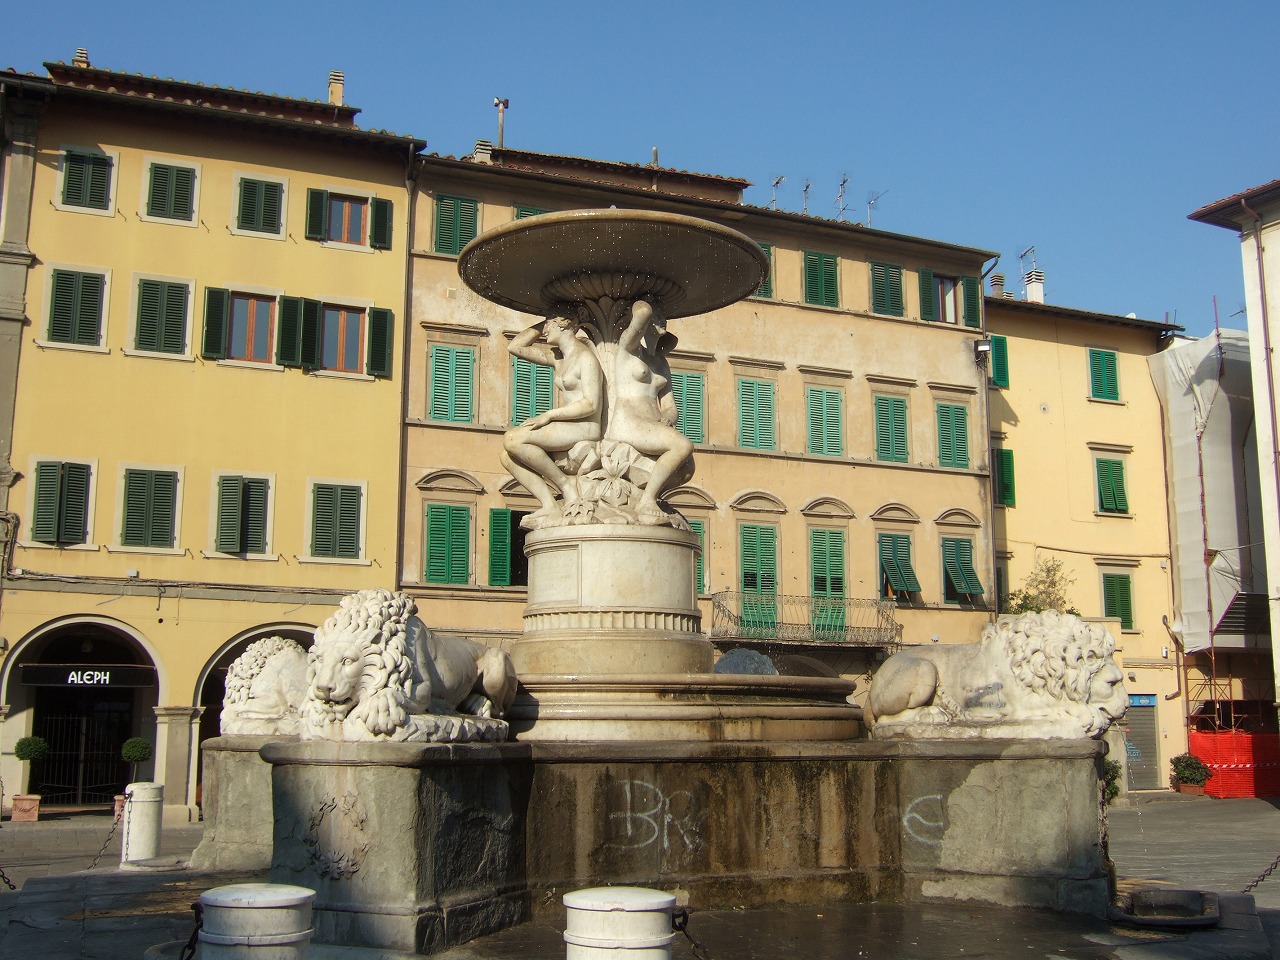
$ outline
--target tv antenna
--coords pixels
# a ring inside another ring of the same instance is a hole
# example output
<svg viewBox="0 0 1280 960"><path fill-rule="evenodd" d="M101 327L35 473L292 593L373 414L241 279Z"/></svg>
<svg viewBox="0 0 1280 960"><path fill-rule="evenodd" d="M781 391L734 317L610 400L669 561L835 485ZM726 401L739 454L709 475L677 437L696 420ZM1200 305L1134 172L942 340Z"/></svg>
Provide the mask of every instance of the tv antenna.
<svg viewBox="0 0 1280 960"><path fill-rule="evenodd" d="M849 180L847 174L842 175L836 200L837 214L837 219L843 221L847 206L844 201L845 189Z"/></svg>
<svg viewBox="0 0 1280 960"><path fill-rule="evenodd" d="M866 224L869 229L872 225L872 207L890 190L886 189L870 196L867 202L867 220Z"/></svg>
<svg viewBox="0 0 1280 960"><path fill-rule="evenodd" d="M808 213L808 198L811 185L811 181L807 178L803 190L803 212L806 216Z"/></svg>
<svg viewBox="0 0 1280 960"><path fill-rule="evenodd" d="M1035 246L1031 245L1022 251L1019 256L1024 276L1028 271L1026 261L1030 256L1032 270L1036 269L1035 250Z"/></svg>
<svg viewBox="0 0 1280 960"><path fill-rule="evenodd" d="M509 108L509 99L494 97L493 102L494 107L498 109L498 141L497 145L499 149L503 149L504 137L504 128L505 110Z"/></svg>
<svg viewBox="0 0 1280 960"><path fill-rule="evenodd" d="M772 209L777 209L777 188L786 180L785 176L776 176L772 182L772 191L771 205Z"/></svg>

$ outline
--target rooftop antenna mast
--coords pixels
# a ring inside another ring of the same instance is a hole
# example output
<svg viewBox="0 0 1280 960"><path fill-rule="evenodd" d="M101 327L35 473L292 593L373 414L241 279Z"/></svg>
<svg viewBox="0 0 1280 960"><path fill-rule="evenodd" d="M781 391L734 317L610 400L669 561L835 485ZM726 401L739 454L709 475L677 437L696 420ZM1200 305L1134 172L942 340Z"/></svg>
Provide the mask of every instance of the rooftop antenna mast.
<svg viewBox="0 0 1280 960"><path fill-rule="evenodd" d="M806 216L808 213L808 198L811 185L811 180L806 179L803 191L803 212Z"/></svg>
<svg viewBox="0 0 1280 960"><path fill-rule="evenodd" d="M1031 270L1036 269L1035 250L1035 246L1031 245L1022 251L1019 255L1019 257L1024 275L1029 271L1026 264L1026 259L1030 256L1031 262Z"/></svg>
<svg viewBox="0 0 1280 960"><path fill-rule="evenodd" d="M505 112L509 107L509 99L505 99L494 97L493 104L498 110L498 130L497 145L499 149L503 148L504 138L504 126Z"/></svg>
<svg viewBox="0 0 1280 960"><path fill-rule="evenodd" d="M872 207L890 190L886 189L874 194L867 200L867 222L866 224L869 229L872 225Z"/></svg>
<svg viewBox="0 0 1280 960"><path fill-rule="evenodd" d="M837 213L838 211L837 219L843 221L847 206L844 201L845 189L849 180L847 174L843 174L841 179L836 201Z"/></svg>
<svg viewBox="0 0 1280 960"><path fill-rule="evenodd" d="M785 180L785 176L776 176L772 182L772 189L771 208L775 210L777 209L777 189Z"/></svg>

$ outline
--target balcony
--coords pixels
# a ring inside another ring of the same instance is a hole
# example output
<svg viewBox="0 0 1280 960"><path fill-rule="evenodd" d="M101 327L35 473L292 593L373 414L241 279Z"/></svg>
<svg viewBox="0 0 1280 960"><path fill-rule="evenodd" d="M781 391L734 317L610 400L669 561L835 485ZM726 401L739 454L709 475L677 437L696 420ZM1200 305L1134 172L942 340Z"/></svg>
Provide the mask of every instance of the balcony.
<svg viewBox="0 0 1280 960"><path fill-rule="evenodd" d="M895 618L897 604L892 600L833 598L723 591L712 595L711 640L716 641L759 641L781 645L877 648L892 651L900 647L902 628Z"/></svg>

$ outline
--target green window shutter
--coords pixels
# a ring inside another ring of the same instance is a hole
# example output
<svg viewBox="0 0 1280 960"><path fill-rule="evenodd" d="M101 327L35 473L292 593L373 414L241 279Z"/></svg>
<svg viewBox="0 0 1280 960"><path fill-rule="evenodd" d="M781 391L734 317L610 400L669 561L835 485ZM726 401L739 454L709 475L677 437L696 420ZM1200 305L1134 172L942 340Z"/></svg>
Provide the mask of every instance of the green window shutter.
<svg viewBox="0 0 1280 960"><path fill-rule="evenodd" d="M1108 617L1120 618L1122 630L1133 630L1132 592L1130 575L1122 574L1103 574L1104 615Z"/></svg>
<svg viewBox="0 0 1280 960"><path fill-rule="evenodd" d="M38 542L53 544L59 540L62 475L63 464L56 462L41 462L35 466L35 485L31 531L31 538Z"/></svg>
<svg viewBox="0 0 1280 960"><path fill-rule="evenodd" d="M457 254L476 236L478 221L478 206L474 199L459 197L439 195L436 202L435 247L437 253Z"/></svg>
<svg viewBox="0 0 1280 960"><path fill-rule="evenodd" d="M317 557L336 557L337 531L337 486L329 484L314 484L313 489L311 555Z"/></svg>
<svg viewBox="0 0 1280 960"><path fill-rule="evenodd" d="M124 481L124 513L121 537L121 544L127 546L146 546L149 524L150 486L148 471L126 470Z"/></svg>
<svg viewBox="0 0 1280 960"><path fill-rule="evenodd" d="M776 633L777 611L776 592L777 587L776 568L776 530L771 526L743 525L740 530L740 578L741 590L744 595L742 602L742 620L744 635L769 637Z"/></svg>
<svg viewBox="0 0 1280 960"><path fill-rule="evenodd" d="M174 178L175 167L162 164L152 164L150 168L147 214L153 217L172 217Z"/></svg>
<svg viewBox="0 0 1280 960"><path fill-rule="evenodd" d="M925 321L938 321L938 315L934 274L932 270L923 267L918 273L919 281L921 319Z"/></svg>
<svg viewBox="0 0 1280 960"><path fill-rule="evenodd" d="M883 263L874 263L870 265L872 280L872 312L899 317L903 315L903 305L901 267Z"/></svg>
<svg viewBox="0 0 1280 960"><path fill-rule="evenodd" d="M756 297L773 298L772 274L773 266L773 245L758 241L756 242L767 258L767 266L765 275L760 285L754 293Z"/></svg>
<svg viewBox="0 0 1280 960"><path fill-rule="evenodd" d="M1006 388L1010 386L1007 337L994 334L991 338L991 381L996 387Z"/></svg>
<svg viewBox="0 0 1280 960"><path fill-rule="evenodd" d="M882 533L878 535L878 554L881 570L891 589L896 593L919 592L920 587L910 560L911 545L909 535Z"/></svg>
<svg viewBox="0 0 1280 960"><path fill-rule="evenodd" d="M995 493L995 503L1006 506L1014 507L1016 501L1015 490L1014 455L1012 450L1006 449L994 449L993 454L993 463L995 470L993 481Z"/></svg>
<svg viewBox="0 0 1280 960"><path fill-rule="evenodd" d="M431 419L453 422L472 422L473 369L474 355L469 349L433 344L431 352L431 393L429 405L429 415Z"/></svg>
<svg viewBox="0 0 1280 960"><path fill-rule="evenodd" d="M337 491L337 504L336 557L350 559L358 559L360 555L360 522L361 488L353 486L338 486Z"/></svg>
<svg viewBox="0 0 1280 960"><path fill-rule="evenodd" d="M63 156L63 204L70 206L87 206L89 158L85 155L67 151Z"/></svg>
<svg viewBox="0 0 1280 960"><path fill-rule="evenodd" d="M392 357L394 316L391 310L383 308L370 308L368 315L369 332L366 371L368 375L376 377L390 377L393 363Z"/></svg>
<svg viewBox="0 0 1280 960"><path fill-rule="evenodd" d="M242 542L244 491L244 478L237 476L221 476L218 481L218 505L215 546L218 551L228 553L238 553L245 549Z"/></svg>
<svg viewBox="0 0 1280 960"><path fill-rule="evenodd" d="M302 299L297 297L281 297L279 304L279 313L277 325L277 364L287 367L297 367L301 365Z"/></svg>
<svg viewBox="0 0 1280 960"><path fill-rule="evenodd" d="M300 347L299 353L300 365L305 369L318 369L321 365L321 352L322 348L321 333L321 302L310 299L301 299Z"/></svg>
<svg viewBox="0 0 1280 960"><path fill-rule="evenodd" d="M756 413L759 382L748 380L738 380L739 419L739 446L744 447L755 447L758 430Z"/></svg>
<svg viewBox="0 0 1280 960"><path fill-rule="evenodd" d="M688 520L689 527L697 537L701 549L697 556L696 565L696 587L698 595L705 593L705 558L706 550L705 523L701 520Z"/></svg>
<svg viewBox="0 0 1280 960"><path fill-rule="evenodd" d="M971 596L980 596L984 592L982 584L975 571L972 558L973 550L973 542L966 539L961 539L958 544L957 551L957 559L966 582L966 592Z"/></svg>
<svg viewBox="0 0 1280 960"><path fill-rule="evenodd" d="M876 456L878 460L889 462L906 462L908 456L906 430L906 398L877 396L874 400L876 436Z"/></svg>
<svg viewBox="0 0 1280 960"><path fill-rule="evenodd" d="M201 355L207 359L222 359L227 356L229 332L230 291L225 289L206 287L205 306L205 323Z"/></svg>
<svg viewBox="0 0 1280 960"><path fill-rule="evenodd" d="M283 185L275 182L267 182L263 184L260 229L270 233L280 233L281 225L283 193Z"/></svg>
<svg viewBox="0 0 1280 960"><path fill-rule="evenodd" d="M452 506L451 512L449 538L450 542L450 582L456 584L465 584L469 582L470 536L470 511L468 507L460 506Z"/></svg>
<svg viewBox="0 0 1280 960"><path fill-rule="evenodd" d="M87 206L97 209L105 210L109 208L110 202L110 189L113 161L111 157L96 154L89 157L88 186Z"/></svg>
<svg viewBox="0 0 1280 960"><path fill-rule="evenodd" d="M808 453L830 456L839 456L842 452L842 393L838 390L811 387L807 389L808 435Z"/></svg>
<svg viewBox="0 0 1280 960"><path fill-rule="evenodd" d="M464 584L468 582L469 564L469 529L470 513L468 507L438 504L429 504L427 510L427 549L426 578L429 583Z"/></svg>
<svg viewBox="0 0 1280 960"><path fill-rule="evenodd" d="M1096 464L1100 509L1105 512L1128 513L1128 506L1124 480L1123 461L1110 459L1097 459Z"/></svg>
<svg viewBox="0 0 1280 960"><path fill-rule="evenodd" d="M308 188L306 206L305 239L322 241L328 239L329 191Z"/></svg>
<svg viewBox="0 0 1280 960"><path fill-rule="evenodd" d="M678 413L677 428L688 438L695 443L704 443L704 379L701 374L677 371L672 371L670 385L677 405Z"/></svg>
<svg viewBox="0 0 1280 960"><path fill-rule="evenodd" d="M52 273L50 314L48 337L51 342L74 343L78 342L76 337L81 299L82 274L54 269Z"/></svg>
<svg viewBox="0 0 1280 960"><path fill-rule="evenodd" d="M981 319L982 297L980 280L975 277L967 276L961 278L963 306L963 324L968 327L977 328L981 326Z"/></svg>
<svg viewBox="0 0 1280 960"><path fill-rule="evenodd" d="M247 553L265 554L267 547L267 514L269 490L269 481L262 478L246 478L243 482L243 506L242 549Z"/></svg>
<svg viewBox="0 0 1280 960"><path fill-rule="evenodd" d="M491 508L489 514L489 585L494 586L509 586L511 582L512 511L506 508Z"/></svg>
<svg viewBox="0 0 1280 960"><path fill-rule="evenodd" d="M835 255L805 251L804 259L805 303L833 307L838 307L837 270L838 261Z"/></svg>
<svg viewBox="0 0 1280 960"><path fill-rule="evenodd" d="M101 343L101 326L104 307L105 277L97 274L77 274L78 280L77 301L74 316L73 342L78 344L96 346Z"/></svg>
<svg viewBox="0 0 1280 960"><path fill-rule="evenodd" d="M281 228L281 219L283 196L283 185L279 183L249 179L241 179L240 184L240 199L238 207L237 225L239 229L258 232L279 233Z"/></svg>
<svg viewBox="0 0 1280 960"><path fill-rule="evenodd" d="M139 282L137 327L135 345L138 350L181 354L185 352L186 340L185 336L188 290L185 284L143 279Z"/></svg>
<svg viewBox="0 0 1280 960"><path fill-rule="evenodd" d="M162 290L163 285L158 281L142 279L139 283L137 326L135 344L137 350L160 351L161 316L163 295Z"/></svg>
<svg viewBox="0 0 1280 960"><path fill-rule="evenodd" d="M543 209L525 205L516 205L514 209L514 219L518 220L547 213L548 211Z"/></svg>
<svg viewBox="0 0 1280 960"><path fill-rule="evenodd" d="M1089 352L1091 395L1094 399L1118 400L1118 384L1115 352L1092 349Z"/></svg>
<svg viewBox="0 0 1280 960"><path fill-rule="evenodd" d="M938 449L939 465L947 467L964 468L969 467L967 420L967 408L962 405L937 404L938 433Z"/></svg>
<svg viewBox="0 0 1280 960"><path fill-rule="evenodd" d="M248 179L240 179L240 193L237 217L237 228L243 230L260 230L259 222L262 190L264 185L259 181Z"/></svg>
<svg viewBox="0 0 1280 960"><path fill-rule="evenodd" d="M549 366L532 362L519 357L512 357L512 408L511 415L513 425L518 425L530 418L551 409L554 378L554 369Z"/></svg>
<svg viewBox="0 0 1280 960"><path fill-rule="evenodd" d="M61 502L59 506L58 535L58 542L62 544L81 544L87 541L87 527L90 468L88 464L70 462L61 464Z"/></svg>
<svg viewBox="0 0 1280 960"><path fill-rule="evenodd" d="M172 174L173 186L172 190L169 217L185 221L193 220L194 214L194 198L195 172L193 168L175 167Z"/></svg>
<svg viewBox="0 0 1280 960"><path fill-rule="evenodd" d="M812 596L816 598L845 598L844 554L845 538L843 530L810 529L810 559L812 579Z"/></svg>
<svg viewBox="0 0 1280 960"><path fill-rule="evenodd" d="M376 198L371 201L370 245L373 249L388 250L392 248L393 230L393 205L391 200L387 199Z"/></svg>
<svg viewBox="0 0 1280 960"><path fill-rule="evenodd" d="M151 504L148 534L148 546L173 548L175 540L177 477L176 473L156 471L151 474Z"/></svg>
<svg viewBox="0 0 1280 960"><path fill-rule="evenodd" d="M942 540L942 550L944 573L955 593L972 597L981 595L984 591L972 564L972 541L960 538L944 538Z"/></svg>

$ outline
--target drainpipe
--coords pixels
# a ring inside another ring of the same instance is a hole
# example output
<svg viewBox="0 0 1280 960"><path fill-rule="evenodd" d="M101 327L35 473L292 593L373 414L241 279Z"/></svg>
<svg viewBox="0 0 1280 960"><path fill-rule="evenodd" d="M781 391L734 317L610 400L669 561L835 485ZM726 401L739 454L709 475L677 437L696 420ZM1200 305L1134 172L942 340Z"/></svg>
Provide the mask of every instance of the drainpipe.
<svg viewBox="0 0 1280 960"><path fill-rule="evenodd" d="M987 532L990 582L993 594L996 590L996 543L993 476L994 471L990 456L991 448L991 418L990 387L988 383L982 392L985 410L986 434L985 441L988 463L988 490L987 509L989 520ZM1000 256L996 255L983 270L979 279L979 303L983 302L986 278L999 263ZM989 606L989 619L994 625L999 615L999 599L998 594ZM984 318L983 334L989 336L989 331L985 325L985 309Z"/></svg>
<svg viewBox="0 0 1280 960"><path fill-rule="evenodd" d="M403 342L401 368L402 393L397 495L399 501L396 508L397 528L394 569L395 589L399 591L404 577L404 547L407 510L405 504L407 464L408 423L410 396L410 378L409 373L412 350L413 288L417 182L418 165L414 147L410 146L406 166L406 189L408 197L408 214L405 239L406 247L405 286L403 310Z"/></svg>

